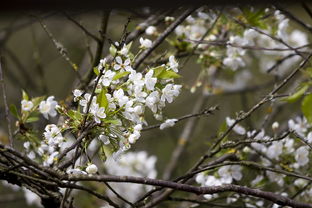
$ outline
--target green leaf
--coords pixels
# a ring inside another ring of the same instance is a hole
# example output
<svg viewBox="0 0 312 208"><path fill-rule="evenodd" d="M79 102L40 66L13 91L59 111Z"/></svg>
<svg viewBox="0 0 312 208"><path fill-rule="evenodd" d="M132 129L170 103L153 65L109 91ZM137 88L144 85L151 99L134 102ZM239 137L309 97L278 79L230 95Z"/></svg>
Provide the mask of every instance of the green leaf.
<svg viewBox="0 0 312 208"><path fill-rule="evenodd" d="M11 115L13 115L17 118L19 119L20 118L18 114L18 111L15 105L13 104L11 104L9 108L11 113L13 114Z"/></svg>
<svg viewBox="0 0 312 208"><path fill-rule="evenodd" d="M128 50L129 51L130 51L133 41L132 41L126 45L126 47Z"/></svg>
<svg viewBox="0 0 312 208"><path fill-rule="evenodd" d="M166 70L167 69L163 66L160 66L158 67L150 69L154 71L154 77L158 77L162 72Z"/></svg>
<svg viewBox="0 0 312 208"><path fill-rule="evenodd" d="M94 73L98 76L100 73L98 68L96 67L93 68Z"/></svg>
<svg viewBox="0 0 312 208"><path fill-rule="evenodd" d="M302 97L309 87L308 85L304 85L298 89L298 91L291 95L283 99L281 99L290 103L296 102L298 99Z"/></svg>
<svg viewBox="0 0 312 208"><path fill-rule="evenodd" d="M29 98L29 97L27 93L23 90L22 91L22 96L23 100L27 100L28 102Z"/></svg>
<svg viewBox="0 0 312 208"><path fill-rule="evenodd" d="M110 54L114 57L116 55L117 51L116 47L113 45L111 45L109 49Z"/></svg>
<svg viewBox="0 0 312 208"><path fill-rule="evenodd" d="M38 106L40 103L40 102L44 100L46 96L40 96L42 97L37 97L32 99L33 105L34 103L34 107L35 109L37 105Z"/></svg>
<svg viewBox="0 0 312 208"><path fill-rule="evenodd" d="M181 77L180 75L173 71L169 70L168 71L166 70L164 71L158 75L158 78L163 79L179 78Z"/></svg>
<svg viewBox="0 0 312 208"><path fill-rule="evenodd" d="M259 9L256 11L250 10L252 9L243 9L243 12L246 19L249 24L253 26L260 27L262 29L266 29L267 27L267 26L264 22L262 18L265 14L265 9Z"/></svg>
<svg viewBox="0 0 312 208"><path fill-rule="evenodd" d="M306 96L305 97L302 102L301 105L301 109L304 115L309 123L312 123L312 94L310 94Z"/></svg>
<svg viewBox="0 0 312 208"><path fill-rule="evenodd" d="M150 69L154 71L154 77L161 79L167 79L176 78L180 78L181 76L175 72L171 70L166 70L166 67L164 66L160 66L158 67Z"/></svg>
<svg viewBox="0 0 312 208"><path fill-rule="evenodd" d="M104 120L105 123L107 123L115 125L119 125L120 124L120 120L116 120L118 119L114 120Z"/></svg>
<svg viewBox="0 0 312 208"><path fill-rule="evenodd" d="M30 117L26 119L25 123L29 123L38 121L39 119L39 117Z"/></svg>
<svg viewBox="0 0 312 208"><path fill-rule="evenodd" d="M98 96L97 97L97 103L98 103L100 107L105 107L103 108L107 109L108 103L108 101L106 95L107 92L105 88L102 88L102 89Z"/></svg>
<svg viewBox="0 0 312 208"><path fill-rule="evenodd" d="M112 80L117 80L123 77L124 77L130 73L131 72L125 71L124 72L120 72L115 75Z"/></svg>
<svg viewBox="0 0 312 208"><path fill-rule="evenodd" d="M68 110L68 116L73 120L78 120L79 121L83 119L83 115L79 112L74 110L70 110L69 112Z"/></svg>

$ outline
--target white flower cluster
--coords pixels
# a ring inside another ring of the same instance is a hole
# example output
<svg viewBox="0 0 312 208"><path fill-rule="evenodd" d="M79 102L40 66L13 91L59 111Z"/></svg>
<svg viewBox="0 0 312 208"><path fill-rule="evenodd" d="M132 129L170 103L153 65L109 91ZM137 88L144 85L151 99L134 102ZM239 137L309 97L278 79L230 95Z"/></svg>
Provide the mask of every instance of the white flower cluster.
<svg viewBox="0 0 312 208"><path fill-rule="evenodd" d="M309 151L307 146L303 146L295 147L295 140L289 137L287 137L282 140L278 141L274 141L268 145L260 143L251 143L251 146L255 149L261 152L271 159L276 161L280 160L280 155L286 154L294 157L295 161L293 164L290 164L290 167L297 169L304 166L308 164L309 160ZM294 130L299 134L300 133L307 132L309 125L304 118L297 117L296 119L298 123L296 123L292 120L289 120L289 129ZM247 133L248 137L254 137L254 139L259 140L267 141L274 138L268 137L270 136L265 136L264 130L262 130L255 136L256 131L250 132ZM272 128L276 128L277 123L273 123ZM308 137L312 133L310 132L307 136L306 140L309 142ZM270 165L270 161L267 160L264 162Z"/></svg>
<svg viewBox="0 0 312 208"><path fill-rule="evenodd" d="M105 166L106 169L109 174L114 175L125 176L123 175L141 177L156 178L157 172L155 168L155 164L157 159L155 156L148 156L144 150L139 152L129 152L122 155L118 161L110 160L106 161ZM151 189L151 187L139 184L127 183L128 184L118 183L111 183L112 187L120 194L130 201L134 201L138 199L140 195ZM112 197L116 196L114 194L109 192Z"/></svg>
<svg viewBox="0 0 312 208"><path fill-rule="evenodd" d="M122 49L116 52L117 56L112 63L108 63L105 59L101 60L98 69L98 75L95 79L94 83L98 83L93 97L91 93L81 91L77 89L73 91L74 101L78 101L83 113L87 113L93 117L94 121L100 125L104 123L113 121L110 126L105 129L98 137L101 141L105 135L105 140L104 144L109 144L111 139L117 140L120 148L118 154L126 149L138 140L142 129L142 125L146 124L144 114L147 107L152 111L156 119L162 119L162 110L167 103L171 103L179 94L182 86L173 83L177 75L179 65L174 56L170 56L168 64L145 70L145 73L137 72L132 68L133 56L129 51L129 47L125 45ZM147 39L139 41L147 48L149 44Z"/></svg>
<svg viewBox="0 0 312 208"><path fill-rule="evenodd" d="M291 119L288 122L288 126L290 130L294 130L297 134L303 137L304 137L307 132L310 127L311 129L311 125L308 123L306 118L305 117L301 118L302 117L296 117L295 120Z"/></svg>
<svg viewBox="0 0 312 208"><path fill-rule="evenodd" d="M56 108L58 104L54 99L54 96L49 96L47 99L40 102L38 110L46 119L49 119L49 116L54 117L57 115ZM22 111L27 112L35 110L37 110L37 105L35 109L33 101L24 99L21 101L21 105Z"/></svg>
<svg viewBox="0 0 312 208"><path fill-rule="evenodd" d="M228 67L234 71L238 69L246 66L246 58L246 50L241 47L251 47L256 46L267 48L278 48L287 49L287 46L280 42L272 39L269 35L275 36L282 39L284 42L292 47L299 47L308 44L308 39L306 34L296 29L289 32L289 20L285 16L280 13L280 11L275 11L275 18L277 22L277 30L275 35L272 28L268 28L262 31L268 35L265 35L260 33L253 29L247 29L244 31L242 36L237 35L233 35L229 37L228 45L226 52L226 56L223 60L223 64ZM253 52L263 60L259 61L260 67L264 72L266 70L275 63L274 58L277 57L290 55L293 52L285 50L285 51L264 50ZM287 69L295 62L299 60L299 56L294 56L284 61L279 68Z"/></svg>
<svg viewBox="0 0 312 208"><path fill-rule="evenodd" d="M201 11L198 11L196 17L192 16L191 15L187 17L186 22L185 24L182 24L178 26L175 30L176 35L179 37L184 37L191 40L200 40L206 32L209 27L209 23L213 22L208 20L212 20L216 17L212 16L211 15L210 17L211 13L205 13Z"/></svg>
<svg viewBox="0 0 312 208"><path fill-rule="evenodd" d="M206 175L204 172L197 174L196 178L196 182L200 184L202 186L219 186L225 184L231 184L233 181L233 179L237 181L241 180L243 176L241 170L242 172L242 167L238 165L230 165L226 166L223 166L218 170L218 174L219 178L213 175ZM210 199L218 196L218 194L207 194L203 196L207 199Z"/></svg>
<svg viewBox="0 0 312 208"><path fill-rule="evenodd" d="M44 140L41 143L38 149L38 154L44 158L43 164L44 166L48 166L52 165L57 159L58 154L59 156L59 150L61 146L65 141L65 139L62 135L61 130L54 124L48 124L45 128L44 136Z"/></svg>

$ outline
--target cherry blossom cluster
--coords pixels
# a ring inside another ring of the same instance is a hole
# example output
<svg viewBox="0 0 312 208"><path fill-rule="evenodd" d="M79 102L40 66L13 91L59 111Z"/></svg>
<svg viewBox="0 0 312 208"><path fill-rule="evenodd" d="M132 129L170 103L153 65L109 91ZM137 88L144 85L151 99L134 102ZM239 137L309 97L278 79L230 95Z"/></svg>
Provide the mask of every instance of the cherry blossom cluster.
<svg viewBox="0 0 312 208"><path fill-rule="evenodd" d="M250 143L250 147L246 145L243 149L244 154L248 157L253 154L262 155L260 158L260 164L266 167L283 168L278 164L286 164L291 169L299 172L303 170L307 170L308 165L310 161L310 150L308 146L301 142L301 140L291 133L287 136L277 141L276 134L280 129L279 122L274 122L272 125L273 136L268 136L263 129L259 131L255 130L251 131L247 131L242 125L236 124L233 128L233 133L255 141ZM244 168L240 165L224 165L215 172L207 171L197 174L196 178L196 182L202 186L218 186L224 184L229 184L240 181L244 178ZM288 128L290 132L294 132L310 145L312 142L312 126L308 123L306 118L297 116L294 120L290 119L288 122ZM255 176L253 179L248 182L251 187L255 187L266 182L276 184L281 187L290 182L286 180L286 176L275 172L266 170ZM299 178L293 182L297 189L303 188L309 181ZM312 197L312 188L309 188L299 194L304 197ZM252 207L252 202L259 206L262 206L264 202L262 200L258 201L247 200L244 204L248 204ZM234 195L227 198L227 203L229 204L236 201L239 197ZM218 194L208 194L203 196L208 200L219 197ZM226 123L228 127L232 126L235 122L235 120L228 117L226 119ZM284 192L281 194L288 197L288 193ZM272 207L278 207L276 204Z"/></svg>
<svg viewBox="0 0 312 208"><path fill-rule="evenodd" d="M118 158L121 153L130 148L130 144L134 144L140 137L143 126L147 124L145 117L145 113L148 108L151 111L156 119L162 121L163 117L162 109L179 95L182 85L175 84L175 79L180 77L178 73L179 64L173 55L167 57L169 63L151 67L146 66L142 72L133 69L132 66L135 61L137 56L145 50L151 47L153 41L142 37L139 41L141 45L136 55L130 51L132 43L126 45L122 45L116 42L109 50L113 58L109 61L102 59L99 64L94 70L96 77L90 84L90 89L86 91L78 89L73 90L73 101L79 104L77 109L69 109L64 105L58 105L53 96L47 98L41 97L30 99L24 91L21 103L21 116L17 115L20 125L33 122L39 120L38 111L47 119L54 117L59 113L63 121L56 124L48 124L45 128L43 134L43 140L32 141L26 133L24 139L26 139L24 146L29 157L33 159L38 158L42 160L44 166L51 166L55 163L59 163L58 158L65 145L66 140L62 133L66 130L70 130L73 135L88 123L94 123L94 129L90 131L92 135L103 147L102 152L106 158L109 156L107 151L104 153L103 149L107 148L111 149L110 154L112 153L114 158ZM97 166L90 161L86 166L70 168L67 172L73 174L95 174L98 170ZM173 126L175 120L167 119L162 126L163 129L166 125ZM155 33L151 27L150 34Z"/></svg>
<svg viewBox="0 0 312 208"><path fill-rule="evenodd" d="M134 60L133 55L129 50L129 45L123 45L120 49L115 51L115 59L109 64L106 59L102 60L97 68L98 75L93 82L97 84L94 94L82 91L77 89L73 91L74 96L74 100L78 102L84 114L88 114L92 116L95 122L99 124L112 123L107 127L98 135L98 139L102 141L104 145L116 142L119 146L117 154L125 150L139 139L143 125L147 124L144 115L147 108L153 112L154 117L158 120L163 120L162 110L167 103L172 103L175 98L179 95L182 86L174 83L174 78L178 78L178 63L173 56L170 56L167 64L162 65L152 68L147 68L142 72L138 72L131 67ZM142 51L149 47L149 39L140 39Z"/></svg>

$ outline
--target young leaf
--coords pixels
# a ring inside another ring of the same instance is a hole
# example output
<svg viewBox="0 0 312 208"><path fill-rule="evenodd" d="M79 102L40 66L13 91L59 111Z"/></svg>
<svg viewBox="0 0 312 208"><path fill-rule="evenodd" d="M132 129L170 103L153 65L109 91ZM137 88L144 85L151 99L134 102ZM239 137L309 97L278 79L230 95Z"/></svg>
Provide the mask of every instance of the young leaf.
<svg viewBox="0 0 312 208"><path fill-rule="evenodd" d="M126 47L128 50L129 51L130 51L133 41L132 41L126 45Z"/></svg>
<svg viewBox="0 0 312 208"><path fill-rule="evenodd" d="M94 73L98 76L100 73L98 68L96 67L93 68Z"/></svg>
<svg viewBox="0 0 312 208"><path fill-rule="evenodd" d="M162 72L166 70L167 69L163 66L160 66L152 69L154 72L154 77L158 77Z"/></svg>
<svg viewBox="0 0 312 208"><path fill-rule="evenodd" d="M169 71L166 70L164 71L158 75L158 78L163 79L179 78L181 77L180 75L173 71L169 70Z"/></svg>
<svg viewBox="0 0 312 208"><path fill-rule="evenodd" d="M309 87L308 85L303 85L305 86L300 87L298 91L291 95L281 100L288 101L286 102L292 103L298 100L298 99L302 97Z"/></svg>
<svg viewBox="0 0 312 208"><path fill-rule="evenodd" d="M114 57L116 54L117 50L115 46L113 45L111 45L109 49L110 54Z"/></svg>
<svg viewBox="0 0 312 208"><path fill-rule="evenodd" d="M131 72L125 71L124 72L120 72L115 75L112 80L117 80L123 77L124 77L130 73Z"/></svg>
<svg viewBox="0 0 312 208"><path fill-rule="evenodd" d="M37 97L32 99L33 105L34 103L34 108L40 104L40 102L44 100L45 98L45 96L40 96L42 97Z"/></svg>
<svg viewBox="0 0 312 208"><path fill-rule="evenodd" d="M16 118L20 118L18 114L18 112L16 106L13 104L11 104L9 108L11 113L12 113L12 116L13 114Z"/></svg>
<svg viewBox="0 0 312 208"><path fill-rule="evenodd" d="M115 125L120 125L121 124L120 120L116 120L118 119L114 120L104 120L105 123L107 123Z"/></svg>
<svg viewBox="0 0 312 208"><path fill-rule="evenodd" d="M29 123L38 121L39 119L39 117L30 117L26 119L25 123Z"/></svg>
<svg viewBox="0 0 312 208"><path fill-rule="evenodd" d="M306 96L305 97L302 102L301 105L301 109L308 122L312 124L312 94L310 94Z"/></svg>
<svg viewBox="0 0 312 208"><path fill-rule="evenodd" d="M83 117L81 113L77 111L71 110L69 111L68 112L68 116L73 120L78 120L79 121L83 119Z"/></svg>
<svg viewBox="0 0 312 208"><path fill-rule="evenodd" d="M105 88L101 88L103 89L101 91L97 98L97 103L98 103L100 107L104 107L106 109L108 105L108 101L106 95L107 92Z"/></svg>
<svg viewBox="0 0 312 208"><path fill-rule="evenodd" d="M23 90L22 91L22 96L23 100L27 100L28 102L29 98L29 97L27 93Z"/></svg>

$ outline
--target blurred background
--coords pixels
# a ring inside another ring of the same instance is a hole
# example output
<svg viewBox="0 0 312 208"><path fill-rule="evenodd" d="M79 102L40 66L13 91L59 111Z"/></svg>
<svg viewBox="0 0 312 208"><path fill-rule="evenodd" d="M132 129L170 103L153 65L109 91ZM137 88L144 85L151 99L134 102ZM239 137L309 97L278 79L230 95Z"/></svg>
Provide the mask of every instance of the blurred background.
<svg viewBox="0 0 312 208"><path fill-rule="evenodd" d="M0 31L1 59L6 87L8 94L8 102L20 106L22 88L32 97L47 95L52 95L59 101L70 99L69 94L79 85L78 76L83 76L92 69L97 43L77 25L81 25L96 37L100 37L100 33L103 15L107 15L108 11L91 10L93 11L69 11L61 12L57 11L35 12L26 11L14 12L4 12L0 14ZM199 110L218 105L220 109L207 117L201 117L195 125L191 137L191 141L187 146L180 159L180 163L173 172L173 176L177 176L190 168L194 162L206 151L210 143L210 139L217 135L218 130L225 120L226 116L234 117L236 112L248 109L252 106L271 90L277 77L271 74L254 73L252 77L248 82L249 86L254 86L273 81L265 87L240 93L217 94L209 96L202 100L202 92L205 87L199 86L195 92L191 92L191 87L197 84L197 79L202 67L196 63L197 57L192 57L180 71L182 78L177 82L184 83L184 89L179 97L165 108L165 115L169 118L176 118L193 112L195 103L205 102ZM151 155L157 156L157 171L160 179L172 153L176 146L188 120L184 120L174 127L162 131L155 129L144 132L140 140L132 147L133 151L145 150ZM137 29L137 25L160 10L153 8L143 8L139 9L109 10L109 17L105 36L114 41L119 40L129 17L132 18L126 30L131 31ZM35 207L35 205L27 205L22 191L15 192L5 185L0 185L0 207L6 208L25 207ZM274 121L282 121L300 113L299 103L289 104L286 110L283 106L274 116ZM1 98L0 105L0 140L5 143L7 138L3 102ZM288 6L288 9L306 22L312 24L311 18L305 13L300 5ZM262 114L271 110L269 106L265 106L244 122L250 122L259 125L258 121ZM106 39L101 55L103 57L107 56L110 44ZM169 50L166 41L157 49L165 53ZM170 15L174 17L181 13L183 8L171 10ZM150 116L147 120L149 124L159 123ZM60 50L64 53L70 58L70 62L61 55ZM138 39L134 39L134 47L139 47ZM259 71L256 66L249 66L250 70ZM235 78L230 78L229 83L235 84ZM297 24L291 23L291 27L298 28ZM165 28L165 25L160 23L158 28ZM76 64L78 68L77 73L73 68ZM14 127L14 117L12 122ZM183 62L182 58L178 61Z"/></svg>

